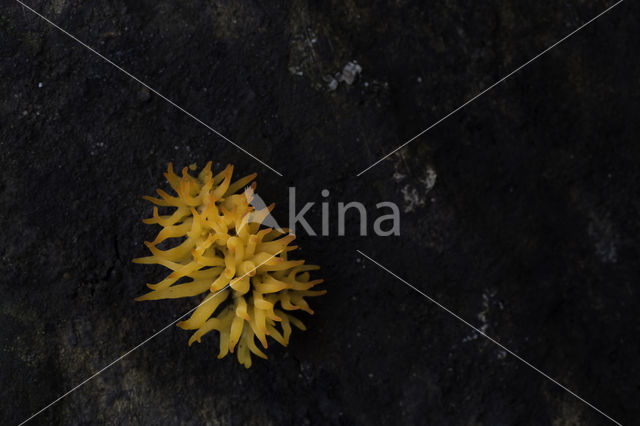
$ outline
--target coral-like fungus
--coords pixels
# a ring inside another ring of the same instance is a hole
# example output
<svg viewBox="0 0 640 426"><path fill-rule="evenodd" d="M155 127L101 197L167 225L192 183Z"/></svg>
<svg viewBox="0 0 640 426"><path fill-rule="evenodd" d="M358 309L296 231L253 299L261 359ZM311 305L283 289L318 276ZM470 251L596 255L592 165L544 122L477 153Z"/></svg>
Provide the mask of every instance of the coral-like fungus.
<svg viewBox="0 0 640 426"><path fill-rule="evenodd" d="M157 284L147 284L151 291L135 299L139 301L190 297L206 293L190 318L177 324L181 328L195 331L189 341L190 345L212 330L219 331L219 359L236 350L238 361L248 368L252 364L251 353L264 358L268 358L256 345L255 338L267 349L267 335L286 347L293 326L305 330L303 323L286 311L300 310L314 314L304 297L320 296L326 291L310 290L324 280L310 280L309 271L318 270L318 266L304 264L305 260L288 260L286 253L298 247L289 245L296 237L284 230L260 227L274 205L257 210L251 205L255 188L256 173L231 182L233 166L229 165L214 177L210 161L196 177L191 176L187 167L183 169L181 177L175 174L170 163L165 177L178 196L172 196L158 188L159 198L143 197L155 204L152 217L142 222L149 224L158 224L163 227L153 242L144 242L153 255L135 259L135 263L161 265L173 271ZM182 239L177 246L164 250L158 248L166 239ZM160 215L157 206L175 208L169 215Z"/></svg>

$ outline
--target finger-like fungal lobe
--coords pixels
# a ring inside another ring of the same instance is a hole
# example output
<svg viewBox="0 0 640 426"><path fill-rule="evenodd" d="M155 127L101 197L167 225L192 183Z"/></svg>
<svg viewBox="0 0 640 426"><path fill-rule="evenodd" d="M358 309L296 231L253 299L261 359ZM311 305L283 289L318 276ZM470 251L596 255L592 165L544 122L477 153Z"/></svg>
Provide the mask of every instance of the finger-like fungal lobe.
<svg viewBox="0 0 640 426"><path fill-rule="evenodd" d="M162 227L154 241L144 243L151 252L150 256L134 259L134 263L162 265L172 271L166 278L156 284L147 284L151 291L137 298L138 301L192 297L199 296L199 303L188 319L177 324L182 329L195 331L189 340L190 345L212 330L219 331L219 358L226 356L228 352L236 352L238 361L247 368L251 366L251 354L267 358L255 340L266 350L269 337L284 346L288 344L293 325L303 331L306 326L290 312L298 310L313 314L305 298L324 294L326 290L312 290L324 280L319 279L311 280L309 272L320 268L314 265L306 265L304 260L290 260L287 253L298 248L290 244L296 238L286 230L266 228L261 224L270 213L274 205L257 210L250 204L254 197L256 173L232 182L233 166L229 165L214 176L210 161L196 176L192 176L186 166L179 177L170 163L165 176L176 195L171 195L160 189L156 190L160 198L143 197L154 204L153 217L142 220L148 224L156 224Z"/></svg>

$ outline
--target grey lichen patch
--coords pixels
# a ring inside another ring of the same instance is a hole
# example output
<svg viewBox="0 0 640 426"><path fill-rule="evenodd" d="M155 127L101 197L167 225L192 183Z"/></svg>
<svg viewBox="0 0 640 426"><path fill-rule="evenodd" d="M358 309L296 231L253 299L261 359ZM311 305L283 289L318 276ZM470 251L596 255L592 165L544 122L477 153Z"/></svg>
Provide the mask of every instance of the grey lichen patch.
<svg viewBox="0 0 640 426"><path fill-rule="evenodd" d="M428 193L435 186L437 175L433 167L429 165L426 168L424 177L420 180L423 184L426 192Z"/></svg>
<svg viewBox="0 0 640 426"><path fill-rule="evenodd" d="M304 26L298 21L292 20L291 24L295 29L291 37L290 42L289 71L294 75L303 76L306 70L309 72L319 65L317 55L315 51L317 40L317 36L315 32L312 28ZM301 15L306 17L306 14Z"/></svg>
<svg viewBox="0 0 640 426"><path fill-rule="evenodd" d="M317 48L318 36L315 31L306 2L294 1L291 6L290 11L289 29L291 34L289 45L289 64L288 68L290 73L295 76L300 77L304 76L309 79L314 87L318 89L322 87L323 66L320 60Z"/></svg>
<svg viewBox="0 0 640 426"><path fill-rule="evenodd" d="M417 209L425 206L427 201L427 196L435 186L437 178L437 174L433 165L429 163L425 165L418 171L417 175L410 169L406 161L403 150L399 150L394 156L394 173L392 177L396 183L402 184L401 192L403 196L403 209L405 213L416 211ZM401 170L405 171L404 174Z"/></svg>
<svg viewBox="0 0 640 426"><path fill-rule="evenodd" d="M340 82L344 82L348 85L352 85L355 81L358 76L362 71L362 66L355 60L348 62L343 68L341 72L336 73L335 76L327 75L323 77L324 81L327 82L327 87L330 92L337 89Z"/></svg>
<svg viewBox="0 0 640 426"><path fill-rule="evenodd" d="M494 289L490 289L482 292L482 302L481 309L476 316L477 320L479 321L479 325L478 329L483 333L486 333L490 326L489 315L492 309L496 307L502 310L503 308L502 302L495 299L496 293ZM463 343L475 340L481 335L477 332L473 330L470 334L463 338ZM500 360L506 356L506 351L500 350L497 355Z"/></svg>
<svg viewBox="0 0 640 426"><path fill-rule="evenodd" d="M545 392L546 396L556 407L557 412L552 421L553 426L575 426L585 424L585 420L583 414L585 405L577 403L575 400L570 399L570 396L564 396L558 400L557 396Z"/></svg>
<svg viewBox="0 0 640 426"><path fill-rule="evenodd" d="M59 15L63 12L66 7L68 2L65 0L53 0L51 5L55 14Z"/></svg>
<svg viewBox="0 0 640 426"><path fill-rule="evenodd" d="M420 196L416 188L411 186L412 185L406 184L402 189L403 198L404 202L404 213L415 211L417 207L421 207L425 205L425 199Z"/></svg>
<svg viewBox="0 0 640 426"><path fill-rule="evenodd" d="M335 91L341 84L352 85L363 70L362 66L353 57L353 53L351 48L332 27L332 23L326 20L325 16L316 14L311 10L306 2L294 1L290 9L289 30L290 34L288 71L291 75L297 78L305 78L317 91Z"/></svg>
<svg viewBox="0 0 640 426"><path fill-rule="evenodd" d="M329 73L327 72L330 68L334 68L330 62L332 59L318 53L317 48L318 37L312 28L301 28L292 37L290 42L289 69L290 74L297 77L303 77L309 80L311 84L316 90L325 91L332 91L337 89L340 82L344 81L348 84L352 84L357 74L361 72L361 68L358 64L353 70L353 62L349 62L342 71Z"/></svg>

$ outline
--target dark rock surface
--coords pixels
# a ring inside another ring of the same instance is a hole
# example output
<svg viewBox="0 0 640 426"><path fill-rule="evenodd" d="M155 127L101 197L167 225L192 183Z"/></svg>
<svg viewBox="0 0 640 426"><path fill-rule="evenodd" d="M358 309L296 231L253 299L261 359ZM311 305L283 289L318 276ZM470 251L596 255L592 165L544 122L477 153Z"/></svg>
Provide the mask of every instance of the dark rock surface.
<svg viewBox="0 0 640 426"><path fill-rule="evenodd" d="M31 6L279 171L276 175L12 0L3 0L0 10L0 334L1 424L18 424L194 306L189 300L137 303L133 300L161 271L131 263L157 230L140 222L152 209L140 196L166 186L161 175L170 160L180 167L195 162L233 163L241 174L257 171L260 196L277 204L275 217L286 221L288 186L297 187L297 203L317 202L308 220L319 231L323 187L330 190L332 236L299 236L300 256L321 265L329 294L312 302L317 315L305 319L309 331L294 333L289 348L269 346L270 359L245 370L233 357L217 360L217 339L213 334L189 349L188 332L172 327L35 418L32 424L453 424L458 425L607 424L607 419L357 254L362 250L623 424L633 424L640 415L640 326L638 322L640 255L640 119L640 10L637 2L627 1L362 176L358 172L611 5L613 1L534 2L502 1L301 1L30 1ZM336 234L336 204L356 200L369 206L369 231L379 201L395 201L403 209L400 237L358 236L358 221L349 221L345 237ZM341 73L349 62L356 75Z"/></svg>

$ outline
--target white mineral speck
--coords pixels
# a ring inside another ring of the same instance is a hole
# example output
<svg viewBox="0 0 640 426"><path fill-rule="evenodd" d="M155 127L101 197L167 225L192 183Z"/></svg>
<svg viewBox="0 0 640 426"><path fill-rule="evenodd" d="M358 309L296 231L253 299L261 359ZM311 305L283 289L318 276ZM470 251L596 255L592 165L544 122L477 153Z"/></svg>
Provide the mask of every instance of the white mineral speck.
<svg viewBox="0 0 640 426"><path fill-rule="evenodd" d="M358 74L362 73L362 67L355 60L347 63L344 67L339 77L340 81L343 81L349 85L351 85L355 80Z"/></svg>

